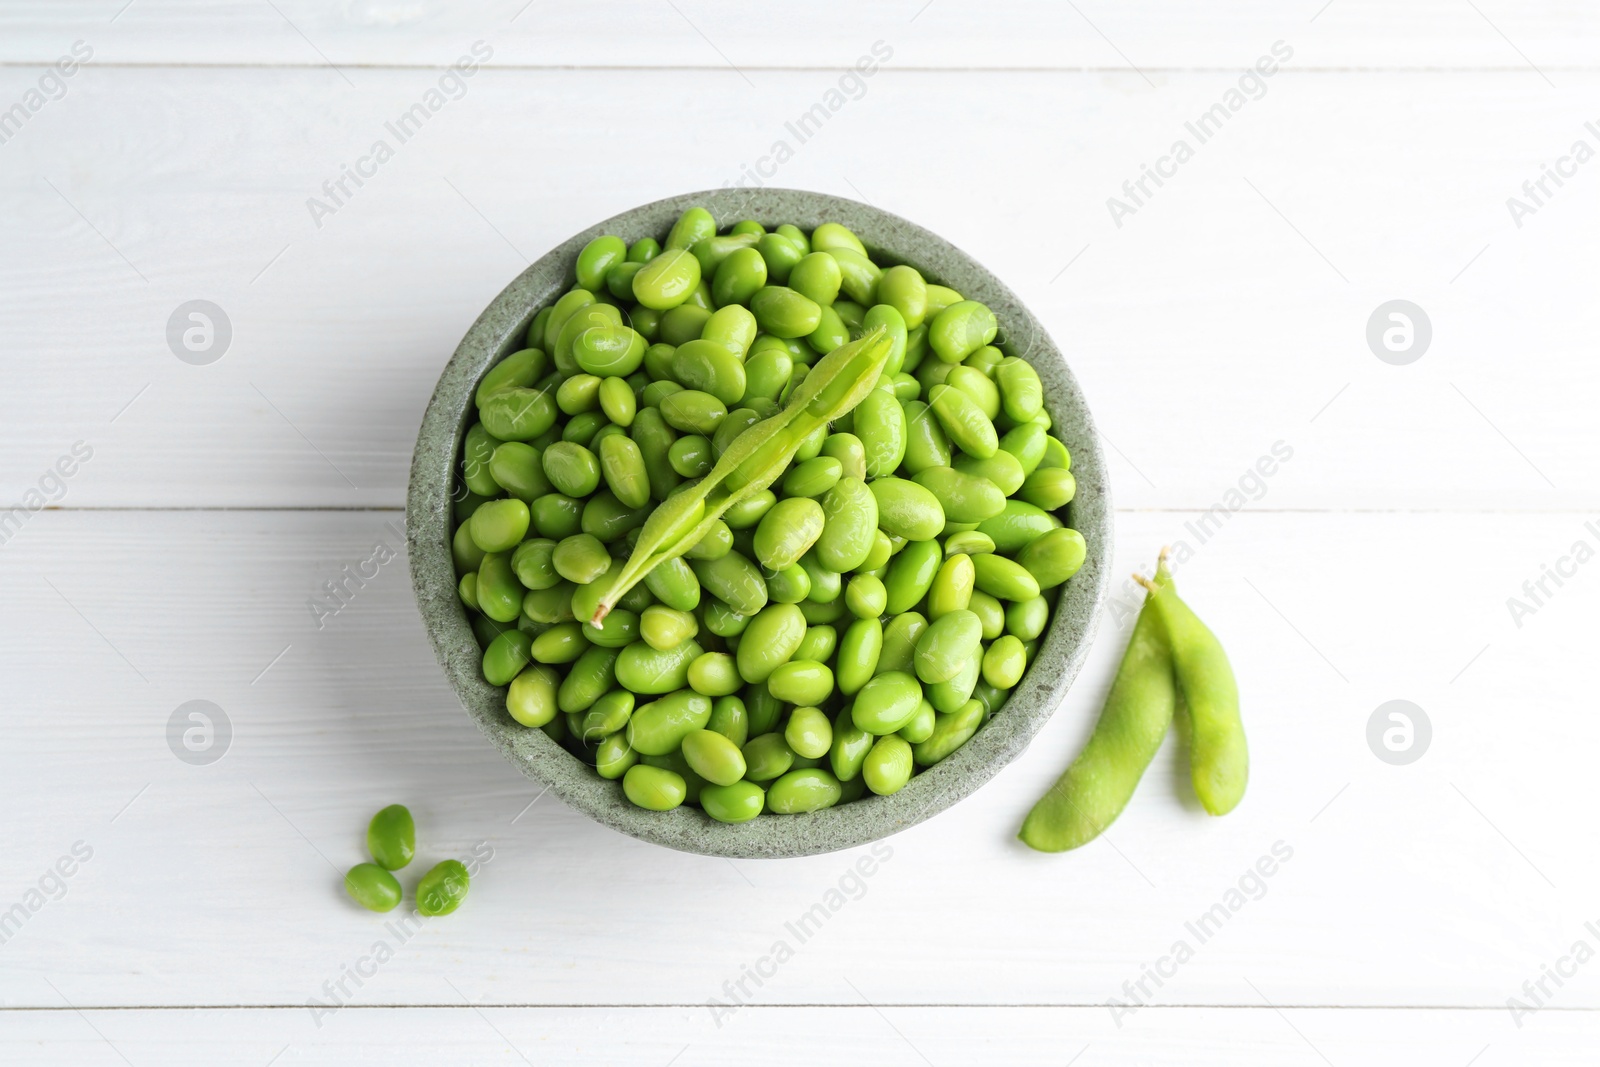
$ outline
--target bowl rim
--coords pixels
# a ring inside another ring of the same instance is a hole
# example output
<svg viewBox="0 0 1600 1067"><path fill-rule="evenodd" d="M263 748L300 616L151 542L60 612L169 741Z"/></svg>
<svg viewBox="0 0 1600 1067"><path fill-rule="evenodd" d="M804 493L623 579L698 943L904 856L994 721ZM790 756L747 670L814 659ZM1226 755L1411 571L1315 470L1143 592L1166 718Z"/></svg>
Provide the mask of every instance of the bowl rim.
<svg viewBox="0 0 1600 1067"><path fill-rule="evenodd" d="M482 732L522 773L599 822L631 836L685 852L732 858L773 858L820 854L866 844L912 827L969 796L1020 755L1061 703L1093 641L1107 587L1112 549L1112 514L1104 455L1083 394L1064 357L1040 322L998 277L946 239L891 212L832 194L774 187L726 188L670 196L629 209L582 230L532 263L505 287L475 320L442 371L423 416L409 473L406 531L413 591L436 656L460 703ZM660 240L684 209L703 205L723 226L750 217L769 227L787 221L809 229L826 220L845 224L883 261L904 262L994 309L1004 331L995 343L1032 363L1040 373L1055 435L1068 445L1078 489L1068 515L1088 543L1084 566L1067 584L1029 670L1002 707L969 741L944 761L915 775L903 790L888 797L872 795L818 812L733 824L718 823L690 804L666 813L636 808L622 795L620 781L605 780L538 729L518 725L505 710L505 687L492 686L481 676L481 653L459 597L450 544L455 463L478 381L489 367L519 346L533 314L568 288L577 253L594 237L614 233L631 242L647 235Z"/></svg>

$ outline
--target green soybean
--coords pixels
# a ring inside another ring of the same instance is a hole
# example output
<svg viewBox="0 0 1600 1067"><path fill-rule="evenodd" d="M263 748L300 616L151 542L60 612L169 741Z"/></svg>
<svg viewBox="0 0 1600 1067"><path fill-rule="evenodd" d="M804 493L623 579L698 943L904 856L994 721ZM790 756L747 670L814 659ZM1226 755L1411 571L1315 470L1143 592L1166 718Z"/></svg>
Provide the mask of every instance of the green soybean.
<svg viewBox="0 0 1600 1067"><path fill-rule="evenodd" d="M386 912L394 909L400 902L402 895L401 886L396 878L382 866L370 863L361 863L351 868L344 877L344 885L347 895L360 906L374 912Z"/></svg>
<svg viewBox="0 0 1600 1067"><path fill-rule="evenodd" d="M447 915L456 911L466 896L470 886L470 876L465 866L457 860L445 860L430 869L419 882L415 891L419 914L429 917Z"/></svg>
<svg viewBox="0 0 1600 1067"><path fill-rule="evenodd" d="M771 784L767 791L766 809L778 814L800 814L824 809L838 803L842 792L839 781L828 771L819 767L790 770Z"/></svg>
<svg viewBox="0 0 1600 1067"><path fill-rule="evenodd" d="M706 815L719 822L734 824L748 822L761 814L765 805L765 791L753 781L737 781L725 786L709 786L702 789L699 796L699 802Z"/></svg>
<svg viewBox="0 0 1600 1067"><path fill-rule="evenodd" d="M868 789L879 795L893 795L907 784L914 770L913 748L905 739L895 734L889 734L878 738L863 761L862 774Z"/></svg>
<svg viewBox="0 0 1600 1067"><path fill-rule="evenodd" d="M679 807L687 797L687 785L683 776L670 770L639 763L628 768L622 779L624 794L635 806L656 811L668 811Z"/></svg>

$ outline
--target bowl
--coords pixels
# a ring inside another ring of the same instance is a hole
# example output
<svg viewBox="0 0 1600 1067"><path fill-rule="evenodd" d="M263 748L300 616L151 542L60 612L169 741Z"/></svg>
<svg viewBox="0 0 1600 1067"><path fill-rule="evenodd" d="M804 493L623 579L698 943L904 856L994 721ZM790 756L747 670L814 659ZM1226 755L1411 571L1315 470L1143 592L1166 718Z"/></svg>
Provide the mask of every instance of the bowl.
<svg viewBox="0 0 1600 1067"><path fill-rule="evenodd" d="M712 190L667 198L633 208L578 233L529 266L494 299L472 325L444 369L424 415L415 448L407 498L407 537L414 592L435 653L462 705L486 737L528 777L604 825L641 839L686 852L736 858L795 857L854 847L914 826L970 795L1021 753L1059 704L1086 657L1107 583L1112 527L1104 459L1087 404L1066 362L1039 322L995 275L943 238L891 213L851 200L808 191L765 188ZM501 356L518 349L534 313L570 287L576 255L593 237L612 233L630 242L646 236L662 239L683 210L698 204L709 209L722 227L749 217L770 227L786 221L808 230L825 221L840 222L856 233L876 258L913 265L929 278L989 305L1002 325L998 346L1031 362L1041 377L1053 431L1070 449L1078 493L1069 507L1069 523L1087 539L1087 557L1081 570L1068 582L1033 663L1000 711L951 757L918 774L894 796L873 796L810 814L760 817L744 824L719 824L689 805L664 813L635 808L622 794L620 782L605 780L542 732L518 725L505 710L505 691L481 677L481 653L459 598L450 547L453 474L478 380Z"/></svg>

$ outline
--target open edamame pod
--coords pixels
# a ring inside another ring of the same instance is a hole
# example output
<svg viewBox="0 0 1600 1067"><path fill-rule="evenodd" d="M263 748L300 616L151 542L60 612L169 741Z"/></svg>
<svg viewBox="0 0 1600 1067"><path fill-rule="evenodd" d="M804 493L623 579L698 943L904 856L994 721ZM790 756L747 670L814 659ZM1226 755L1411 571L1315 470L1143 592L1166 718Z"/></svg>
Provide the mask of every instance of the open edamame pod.
<svg viewBox="0 0 1600 1067"><path fill-rule="evenodd" d="M1191 779L1202 805L1211 815L1224 815L1234 809L1243 797L1248 779L1248 751L1239 708L1237 683L1229 661L1217 637L1178 596L1172 584L1156 585L1140 578L1152 592L1146 606L1154 608L1165 629L1178 682L1187 711L1186 720L1190 744Z"/></svg>
<svg viewBox="0 0 1600 1067"><path fill-rule="evenodd" d="M1163 624L1156 611L1152 593L1141 610L1100 717L1088 743L1053 786L1031 809L1017 836L1038 851L1057 852L1078 848L1099 836L1121 814L1172 722L1177 695L1172 656ZM1156 589L1170 588L1170 577L1164 555L1157 568Z"/></svg>
<svg viewBox="0 0 1600 1067"><path fill-rule="evenodd" d="M779 413L748 428L727 447L710 473L693 486L672 495L652 512L640 532L632 555L599 602L590 622L599 623L618 601L658 564L681 555L697 543L729 508L761 492L783 474L807 438L852 409L875 387L892 347L886 329L877 327L853 342L844 343L821 359Z"/></svg>

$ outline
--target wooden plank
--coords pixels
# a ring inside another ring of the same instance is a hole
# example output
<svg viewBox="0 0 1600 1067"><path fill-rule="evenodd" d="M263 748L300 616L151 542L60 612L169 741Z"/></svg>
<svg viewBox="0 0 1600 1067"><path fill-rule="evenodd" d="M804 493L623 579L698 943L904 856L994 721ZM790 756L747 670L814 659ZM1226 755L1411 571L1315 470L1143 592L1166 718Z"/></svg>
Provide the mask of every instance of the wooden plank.
<svg viewBox="0 0 1600 1067"><path fill-rule="evenodd" d="M1475 7L1434 0L1398 5L1369 0L1311 0L1293 5L1241 0L1202 9L1147 0L1060 5L1038 0L969 6L937 0L911 0L866 6L830 0L801 8L752 7L727 0L560 6L505 0L466 6L436 2L325 6L304 0L258 5L239 0L195 4L144 0L126 10L123 2L31 2L9 3L0 19L0 60L48 63L77 37L91 42L104 62L188 64L337 64L359 83L362 66L451 64L475 39L492 43L496 62L517 65L699 67L723 69L725 87L736 90L743 84L737 72L801 66L849 67L876 39L887 42L902 65L962 69L970 67L1141 70L1198 67L1242 68L1251 64L1262 47L1280 37L1304 48L1309 62L1340 68L1504 68L1552 78L1564 67L1594 67L1600 26L1593 11L1579 5L1482 3Z"/></svg>
<svg viewBox="0 0 1600 1067"><path fill-rule="evenodd" d="M867 1007L841 979L842 995L859 1003L848 1007L747 1008L718 1031L699 1009L651 1008L409 1008L345 1012L317 1031L302 1010L9 1012L0 1039L9 1061L43 1065L121 1062L206 1065L225 1062L316 1064L382 1063L423 1064L763 1063L781 1067L870 1059L887 1065L1072 1063L1076 1067L1121 1067L1176 1062L1207 1067L1274 1067L1319 1064L1393 1066L1538 1063L1559 1067L1592 1063L1592 1013L1544 1013L1518 1031L1500 1011L1409 1012L1317 1008L1157 1009L1117 1030L1099 1008L1041 1008ZM477 999L469 980L456 977L465 998Z"/></svg>
<svg viewBox="0 0 1600 1067"><path fill-rule="evenodd" d="M845 977L876 1003L1077 1004L1108 1023L1104 1003L1142 981L1153 1004L1260 1005L1245 976L1276 1004L1498 1008L1590 932L1600 858L1572 844L1573 819L1590 804L1588 762L1600 729L1572 672L1598 638L1582 569L1517 628L1504 600L1586 530L1580 515L1240 514L1178 572L1186 595L1228 644L1240 675L1253 754L1252 792L1235 815L1214 821L1195 810L1176 751L1165 751L1108 838L1062 858L1033 855L1011 840L1014 826L1085 738L1121 650L1115 617L1108 617L1080 681L1026 756L963 804L873 848L792 861L729 863L666 851L610 832L541 793L480 739L443 684L413 606L403 558L386 563L320 631L307 601L394 536L384 512L47 512L0 553L0 589L19 624L0 633L9 689L0 788L12 831L0 860L0 914L20 902L29 913L3 944L0 1007L57 1007L51 984L80 1006L305 1004L386 939L395 956L346 998L360 1005L453 1003L444 975L475 1001L508 1004L670 1004L703 1005L756 967L775 972L747 998L777 1004L856 1004ZM341 898L339 872L361 858L365 819L394 800L410 804L421 828L417 873L440 858L490 851L463 910L403 939ZM1367 747L1368 720L1381 702L1414 700L1432 720L1432 747L1411 766L1385 765ZM226 756L206 766L181 762L169 746L169 721L190 700L214 701L232 724ZM1157 544L1183 536L1184 514L1123 513L1117 570L1149 566ZM1559 1008L1600 1008L1600 994L1586 970L1558 992ZM94 853L57 886L47 874L80 841ZM1144 973L1156 965L1171 972L1159 989ZM1485 1033L1516 1033L1498 1012ZM1193 958L1162 963L1184 941ZM763 962L784 941L793 958Z"/></svg>
<svg viewBox="0 0 1600 1067"><path fill-rule="evenodd" d="M1600 111L1600 80L1572 75L1559 105L1542 82L1514 74L1339 76L1284 74L1117 227L1106 205L1230 86L1216 74L1175 75L1154 93L1133 77L1036 73L953 75L884 70L772 179L867 199L939 231L990 265L1030 303L1070 355L1112 449L1119 504L1207 509L1238 488L1268 508L1590 508L1598 473L1592 412L1600 396L1589 340L1597 331L1596 266L1584 243L1600 219L1584 170L1517 229L1504 202L1574 140ZM66 506L399 506L416 422L444 360L475 315L526 261L593 220L668 193L736 180L832 82L816 72L772 72L754 91L726 92L721 71L486 71L318 229L305 205L434 82L431 73L371 69L354 92L323 70L88 70L7 144L0 185L19 209L0 218L6 246L30 251L0 262L0 333L24 360L0 402L3 498L17 500L79 439L95 451L65 493ZM1387 366L1366 348L1366 323L1378 304L1402 296L1433 318L1433 348L1412 366ZM232 321L232 345L217 363L192 367L169 351L166 323L183 302L216 301ZM932 122L974 132L988 163L929 171L926 154L883 146ZM1280 440L1295 456L1261 487L1248 472ZM656 151L653 131L677 130L693 114L693 151Z"/></svg>

